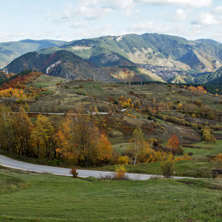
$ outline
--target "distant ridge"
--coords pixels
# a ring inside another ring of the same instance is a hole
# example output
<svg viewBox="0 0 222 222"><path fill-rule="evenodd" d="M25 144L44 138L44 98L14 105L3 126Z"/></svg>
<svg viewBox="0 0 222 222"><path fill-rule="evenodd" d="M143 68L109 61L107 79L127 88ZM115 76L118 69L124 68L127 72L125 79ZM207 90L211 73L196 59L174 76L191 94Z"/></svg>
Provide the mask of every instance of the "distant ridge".
<svg viewBox="0 0 222 222"><path fill-rule="evenodd" d="M65 42L66 41L48 40L37 40L25 39L27 40L23 40L15 42L6 42L0 43L0 68L4 68L5 66L16 58L28 52L30 52L38 50L45 48L53 47L57 47L62 46Z"/></svg>
<svg viewBox="0 0 222 222"><path fill-rule="evenodd" d="M155 81L163 81L179 83L206 83L208 80L216 78L207 77L207 75L200 75L200 73L208 73L211 77L222 65L222 44L213 40L207 39L202 39L191 41L180 37L153 33L146 33L141 35L131 34L120 36L105 36L96 38L77 40L62 44L62 42L56 43L52 40L39 40L34 44L41 44L42 48L35 52L18 58L6 66L7 71L17 73L27 68L37 69L51 75L55 75L67 78L80 78L81 75L87 78L86 71L83 67L87 64L87 72L90 73L89 76L100 79L102 73L107 77L123 80L128 78ZM39 64L52 56L56 53L63 51L56 61L49 66L42 68ZM81 63L83 64L78 72L75 66L76 62L71 61L71 54L82 58ZM32 40L21 40L25 44L32 44ZM58 46L51 47L53 44L61 44ZM50 44L50 47L43 47L48 44ZM37 60L38 56L42 59ZM68 62L65 61L69 57ZM64 73L70 73L65 75Z"/></svg>

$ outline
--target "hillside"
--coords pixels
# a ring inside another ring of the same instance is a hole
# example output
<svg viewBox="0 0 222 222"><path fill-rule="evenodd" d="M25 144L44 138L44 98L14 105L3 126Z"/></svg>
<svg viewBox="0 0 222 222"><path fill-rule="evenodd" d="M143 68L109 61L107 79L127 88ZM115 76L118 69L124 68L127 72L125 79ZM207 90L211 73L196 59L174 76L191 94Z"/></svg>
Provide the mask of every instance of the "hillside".
<svg viewBox="0 0 222 222"><path fill-rule="evenodd" d="M197 128L204 124L221 127L221 119L221 98L201 91L202 88L198 89L186 86L182 86L163 84L152 83L143 85L133 85L114 83L116 84L103 83L87 81L68 81L61 78L46 75L42 75L27 85L33 89L42 90L41 95L34 95L39 99L28 100L31 112L54 112L63 113L75 108L81 104L85 111L89 112L96 109L100 112L109 112L114 113L114 116L104 116L104 121L106 121L106 125L105 129L107 133L114 142L118 141L127 142L128 136L132 133L132 129L138 124L142 125L148 137L154 137L164 141L172 134L176 134L180 138L181 142L199 142L201 138L200 130L198 133ZM131 107L126 101L130 98L134 108L129 108ZM121 113L120 110L126 108L128 109L125 113ZM20 79L20 84L23 82ZM147 119L148 115L151 118ZM28 87L26 90L29 92ZM202 101L197 103L196 101Z"/></svg>
<svg viewBox="0 0 222 222"><path fill-rule="evenodd" d="M4 72L0 72L0 82L1 82L7 79L7 77L5 73Z"/></svg>
<svg viewBox="0 0 222 222"><path fill-rule="evenodd" d="M163 82L162 78L158 76L154 73L150 72L145 69L141 68L137 68L136 65L131 62L118 54L112 53L95 57L91 60L85 60L78 56L77 56L68 50L59 50L59 48L49 48L35 52L31 52L24 55L16 59L9 64L4 70L7 73L19 73L25 70L37 70L46 74L49 75L60 77L67 79L92 79L103 82L112 81L112 82L119 81L158 81Z"/></svg>
<svg viewBox="0 0 222 222"><path fill-rule="evenodd" d="M116 79L122 81L134 80L143 81L165 81L175 83L204 84L216 78L215 74L211 75L222 65L222 44L212 40L202 40L190 41L180 37L157 34L147 34L140 35L132 34L120 36L107 36L96 38L78 40L66 43L60 47L43 48L35 53L22 56L15 60L6 67L8 71L17 73L27 68L34 68L47 74L46 70L41 68L43 64L39 66L36 64L36 54L40 55L42 61L47 58L62 50L71 56L71 53L82 58L82 63L87 65L87 61L92 65L86 70L93 73L86 76L83 74L84 78L92 75L95 71L99 73L107 72ZM72 65L67 65L62 68L49 74L57 76L71 78L69 73L66 77L63 72L76 73L77 70L73 70ZM79 72L87 72L82 68L86 65L82 65ZM98 73L98 80L104 81L100 76ZM93 63L97 69L92 70ZM200 73L206 73L210 75L203 75ZM58 62L61 58L53 62ZM64 56L64 60L68 59Z"/></svg>
<svg viewBox="0 0 222 222"><path fill-rule="evenodd" d="M211 71L220 67L222 63L222 44L214 41L206 40L202 40L190 41L180 37L156 34L147 34L140 35L132 34L120 36L108 36L91 39L85 39L68 43L66 43L63 47L72 51L76 54L84 58L92 60L94 57L111 52L119 54L128 59L133 63L148 64L156 66L161 66L174 67L185 70Z"/></svg>
<svg viewBox="0 0 222 222"><path fill-rule="evenodd" d="M42 49L42 48L57 47L62 45L66 42L62 41L52 40L32 40L26 39L28 40L24 40L16 42L8 42L0 43L0 69L3 68L12 61L16 58L28 52L30 52Z"/></svg>
<svg viewBox="0 0 222 222"><path fill-rule="evenodd" d="M206 89L210 92L214 94L217 94L222 95L222 68L219 68L216 72L208 74L207 76L206 74L206 79L203 79L206 81L207 78L207 83L205 85Z"/></svg>
<svg viewBox="0 0 222 222"><path fill-rule="evenodd" d="M179 154L176 166L176 175L200 177L211 177L213 166L209 160L209 156L217 154L221 152L222 127L221 96L216 96L206 92L204 88L200 86L197 87L191 86L160 83L138 84L105 83L89 81L83 81L75 80L69 81L62 78L46 75L37 72L27 73L23 72L13 77L1 87L0 94L0 104L4 103L11 107L15 116L19 115L20 104L28 108L28 114L32 121L36 122L40 115L47 117L51 122L55 130L63 129L63 124L65 120L65 113L71 110L75 113L81 106L84 116L88 116L107 137L117 155L129 155L127 152L134 131L137 127L141 127L145 141L149 141L150 150L146 161L142 160L136 165L130 164L126 166L128 172L157 174L161 173L160 160L156 155L158 151L165 152L167 151L166 143L172 135L176 135L185 155L184 157ZM26 156L27 160L47 164L61 164L61 166L69 166L69 162L58 161L53 155L53 146L50 149L50 160L45 159L44 147L42 153L43 157L38 159L30 159L25 153L22 157ZM106 171L115 170L115 166L111 163L103 166L98 165L97 169L108 170ZM36 151L36 144L30 143L34 153ZM15 117L12 122L16 127L18 123ZM149 159L151 154L156 156L154 159ZM0 111L4 113L4 105ZM4 124L4 121L0 121L0 124ZM37 127L36 123L31 127ZM0 131L1 135L6 131ZM188 153L191 157L186 157ZM14 89L9 89L13 86Z"/></svg>
<svg viewBox="0 0 222 222"><path fill-rule="evenodd" d="M103 81L105 82L110 81L116 81L111 76L108 71L104 70L105 69L98 68L94 65L90 63L75 55L69 51L65 50L61 50L54 53L46 54L38 52L31 52L24 55L16 59L7 66L4 70L8 73L18 73L24 70L37 70L49 75L56 76L68 79L91 79Z"/></svg>

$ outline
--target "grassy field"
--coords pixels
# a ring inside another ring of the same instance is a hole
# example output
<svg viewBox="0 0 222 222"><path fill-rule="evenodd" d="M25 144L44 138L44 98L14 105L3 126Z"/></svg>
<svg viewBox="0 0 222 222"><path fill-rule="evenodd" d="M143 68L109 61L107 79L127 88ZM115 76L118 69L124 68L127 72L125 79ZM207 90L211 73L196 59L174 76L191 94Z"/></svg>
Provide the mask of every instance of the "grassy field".
<svg viewBox="0 0 222 222"><path fill-rule="evenodd" d="M212 163L210 161L208 157L208 156L212 156L222 152L222 140L218 140L216 144L208 144L204 142L198 143L192 145L192 148L184 148L184 153L187 154L191 152L194 154L191 156L192 160L186 160L175 162L175 175L179 176L202 177L212 177L212 173L211 171L214 167ZM163 173L161 171L160 162L157 162L153 163L145 164L127 165L126 167L127 171L131 173L138 173L155 174L159 174ZM122 153L128 144L126 143L122 143L124 144L118 144L113 146L116 151ZM115 170L115 166L103 166L105 167L98 168L96 169L113 171Z"/></svg>
<svg viewBox="0 0 222 222"><path fill-rule="evenodd" d="M155 179L147 181L104 181L91 178L87 179L76 179L49 175L20 172L1 168L0 171L0 221L14 221L18 222L37 221L45 222L52 221L93 221L97 222L102 221L133 221L137 222L154 221L168 222L207 221L221 221L222 193L222 184L221 180L190 180L186 179L182 180L159 179ZM13 185L7 182L13 178Z"/></svg>

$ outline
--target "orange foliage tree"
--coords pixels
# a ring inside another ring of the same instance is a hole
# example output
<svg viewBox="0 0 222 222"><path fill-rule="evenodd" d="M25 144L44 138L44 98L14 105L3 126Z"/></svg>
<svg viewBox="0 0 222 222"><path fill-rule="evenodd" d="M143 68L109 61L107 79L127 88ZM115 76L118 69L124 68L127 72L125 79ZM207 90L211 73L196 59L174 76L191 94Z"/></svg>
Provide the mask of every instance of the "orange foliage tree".
<svg viewBox="0 0 222 222"><path fill-rule="evenodd" d="M57 150L63 157L73 161L75 165L76 164L80 165L89 166L92 164L97 164L95 165L110 163L108 162L112 161L113 151L110 143L105 135L106 134L100 134L98 129L94 123L89 116L84 115L82 110L79 110L76 115L72 112L68 113L63 123L61 128L58 133L59 141L59 147Z"/></svg>
<svg viewBox="0 0 222 222"><path fill-rule="evenodd" d="M177 136L175 135L171 135L171 136L168 141L167 144L167 149L168 147L171 151L173 155L180 154L184 153L183 152L183 151L179 144L179 140Z"/></svg>

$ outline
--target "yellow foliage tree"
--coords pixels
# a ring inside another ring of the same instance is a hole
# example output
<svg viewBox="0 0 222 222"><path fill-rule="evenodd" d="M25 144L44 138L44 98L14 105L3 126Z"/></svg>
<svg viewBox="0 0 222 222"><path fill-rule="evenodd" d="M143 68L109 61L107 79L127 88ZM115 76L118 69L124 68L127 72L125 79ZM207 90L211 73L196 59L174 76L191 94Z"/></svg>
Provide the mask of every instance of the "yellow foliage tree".
<svg viewBox="0 0 222 222"><path fill-rule="evenodd" d="M89 166L92 164L103 164L112 161L112 155L113 151L110 143L104 133L100 135L100 134L98 129L94 123L89 116L84 115L82 110L78 110L77 114L71 113L73 112L68 113L63 123L61 128L58 133L58 136L60 140L59 145L60 146L57 150L63 157L72 160L76 164L80 165Z"/></svg>

